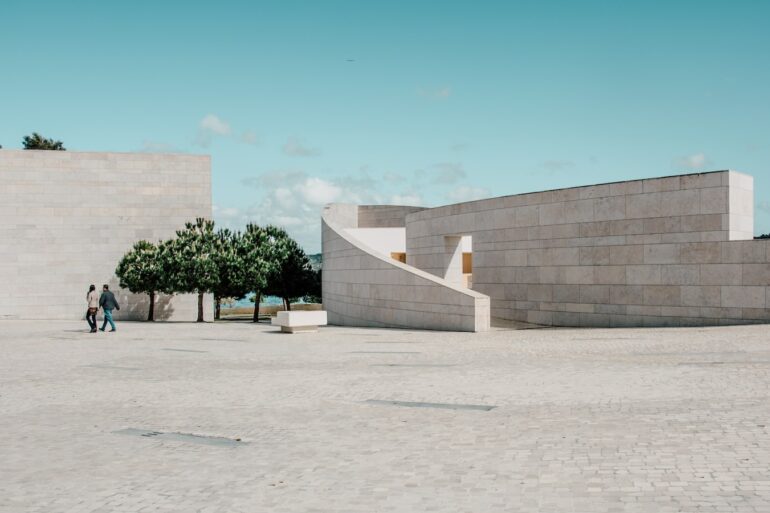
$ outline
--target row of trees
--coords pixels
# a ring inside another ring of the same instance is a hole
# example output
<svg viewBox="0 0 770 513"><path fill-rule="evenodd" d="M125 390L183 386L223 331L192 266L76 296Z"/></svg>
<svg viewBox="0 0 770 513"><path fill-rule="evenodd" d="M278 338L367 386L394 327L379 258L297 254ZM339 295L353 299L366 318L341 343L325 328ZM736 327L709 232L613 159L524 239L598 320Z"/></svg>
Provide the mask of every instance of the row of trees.
<svg viewBox="0 0 770 513"><path fill-rule="evenodd" d="M213 293L215 300L215 318L219 319L222 302L229 298L240 299L251 293L255 294L254 322L258 321L260 299L264 295L275 295L283 299L288 310L292 302L302 297L315 301L320 297L320 271L314 271L304 251L284 230L273 226L262 227L255 224L248 224L243 232L226 229L215 230L214 221L199 218L193 223L186 223L184 230L177 231L174 238L154 244L147 241L138 241L119 263L116 270L121 286L135 293L149 294L150 303L148 320L153 321L156 294L194 293L198 295L198 322L203 322L203 299L205 293Z"/></svg>

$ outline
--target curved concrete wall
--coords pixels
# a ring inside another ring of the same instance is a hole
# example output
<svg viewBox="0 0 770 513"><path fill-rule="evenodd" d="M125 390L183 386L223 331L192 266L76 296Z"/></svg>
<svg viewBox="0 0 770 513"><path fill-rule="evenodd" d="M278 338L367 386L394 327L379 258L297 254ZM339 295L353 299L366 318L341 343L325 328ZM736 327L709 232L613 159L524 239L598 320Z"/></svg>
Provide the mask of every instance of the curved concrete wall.
<svg viewBox="0 0 770 513"><path fill-rule="evenodd" d="M733 171L725 171L573 188L489 199L423 210L406 216L407 263L439 276L445 272L445 238L467 234L473 236L473 288L491 297L492 317L549 325L574 326L669 326L727 324L770 321L770 256L767 242L750 240L753 234L753 178Z"/></svg>
<svg viewBox="0 0 770 513"><path fill-rule="evenodd" d="M452 285L437 277L399 262L369 247L346 230L350 228L394 227L403 226L406 215L422 210L417 207L378 207L335 204L326 207L322 216L323 242L323 303L331 324L357 326L432 329L458 331L484 331L489 329L490 314L488 297L480 293Z"/></svg>

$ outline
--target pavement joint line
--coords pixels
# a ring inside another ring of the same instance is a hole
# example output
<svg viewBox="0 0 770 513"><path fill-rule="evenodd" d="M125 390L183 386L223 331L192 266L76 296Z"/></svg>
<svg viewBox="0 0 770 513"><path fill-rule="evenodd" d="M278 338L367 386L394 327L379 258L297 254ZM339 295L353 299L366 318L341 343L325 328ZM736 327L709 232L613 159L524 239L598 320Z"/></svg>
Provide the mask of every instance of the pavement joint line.
<svg viewBox="0 0 770 513"><path fill-rule="evenodd" d="M130 367L117 366L104 364L88 364L86 365L82 365L79 367L89 368L110 369L121 370L132 371L136 371L141 370L140 368Z"/></svg>
<svg viewBox="0 0 770 513"><path fill-rule="evenodd" d="M443 368L456 366L456 364L401 364L387 363L385 364L371 364L371 366L378 367L434 367Z"/></svg>
<svg viewBox="0 0 770 513"><path fill-rule="evenodd" d="M365 402L369 404L386 405L408 407L425 408L431 408L457 410L466 410L489 411L497 407L493 405L456 404L448 403L413 402L409 401L385 400L370 399L365 401Z"/></svg>
<svg viewBox="0 0 770 513"><path fill-rule="evenodd" d="M741 365L770 364L770 360L755 360L753 361L716 361L694 362L678 362L677 365L680 366L702 366L725 365Z"/></svg>
<svg viewBox="0 0 770 513"><path fill-rule="evenodd" d="M348 353L355 354L422 354L421 352L407 351L351 351Z"/></svg>
<svg viewBox="0 0 770 513"><path fill-rule="evenodd" d="M191 349L171 348L162 348L162 350L167 351L183 352L200 353L207 353L210 351L196 350Z"/></svg>

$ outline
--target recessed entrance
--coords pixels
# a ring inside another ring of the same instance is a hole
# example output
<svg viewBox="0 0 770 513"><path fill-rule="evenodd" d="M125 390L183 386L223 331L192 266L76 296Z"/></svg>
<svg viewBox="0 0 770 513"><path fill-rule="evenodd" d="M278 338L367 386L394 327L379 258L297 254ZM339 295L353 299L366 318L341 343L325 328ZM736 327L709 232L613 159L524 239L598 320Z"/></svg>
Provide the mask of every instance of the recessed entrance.
<svg viewBox="0 0 770 513"><path fill-rule="evenodd" d="M468 235L455 235L453 236L445 236L445 264L444 279L455 285L470 288L472 287L472 236Z"/></svg>

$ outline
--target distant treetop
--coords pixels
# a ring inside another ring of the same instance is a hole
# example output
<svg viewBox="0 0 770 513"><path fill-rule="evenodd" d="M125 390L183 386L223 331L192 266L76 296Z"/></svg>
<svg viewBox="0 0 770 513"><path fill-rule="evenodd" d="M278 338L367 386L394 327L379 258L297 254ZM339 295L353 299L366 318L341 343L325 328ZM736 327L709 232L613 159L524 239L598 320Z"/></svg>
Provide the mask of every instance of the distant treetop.
<svg viewBox="0 0 770 513"><path fill-rule="evenodd" d="M24 136L23 141L24 150L52 150L65 151L62 141L57 141L41 136L38 132L34 132L29 136Z"/></svg>

